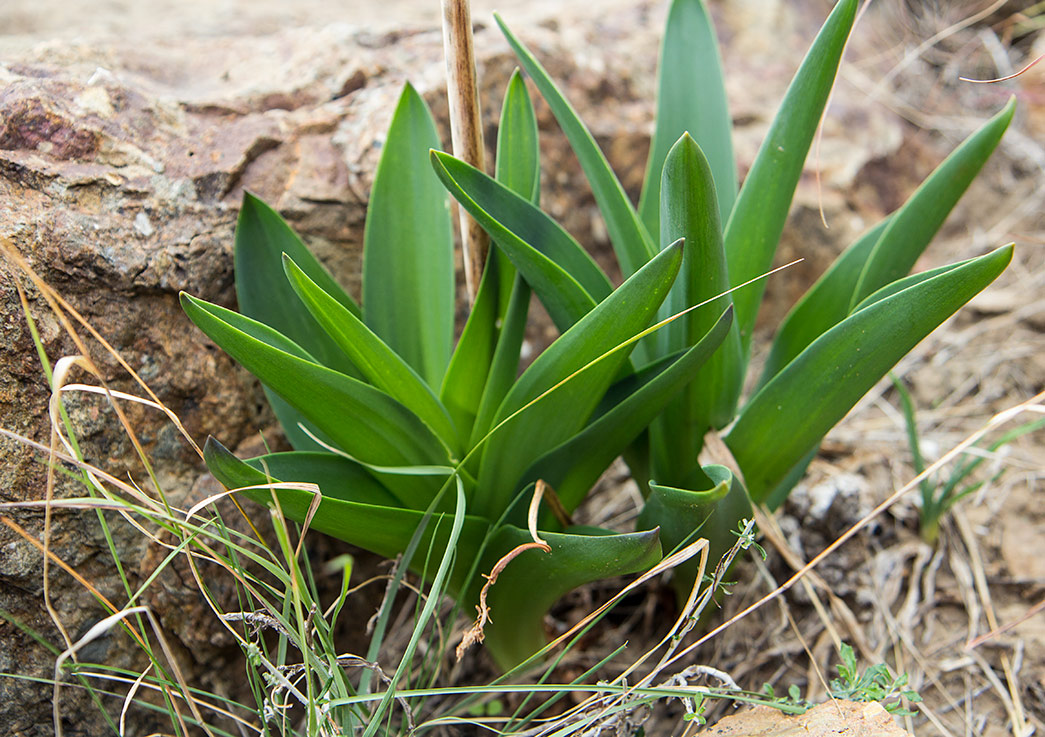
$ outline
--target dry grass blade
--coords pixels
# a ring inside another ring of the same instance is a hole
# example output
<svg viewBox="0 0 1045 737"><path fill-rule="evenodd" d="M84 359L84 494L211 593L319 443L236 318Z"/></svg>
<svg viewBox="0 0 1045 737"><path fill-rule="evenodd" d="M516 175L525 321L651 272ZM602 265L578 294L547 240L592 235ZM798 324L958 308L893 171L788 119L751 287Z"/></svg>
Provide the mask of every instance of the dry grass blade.
<svg viewBox="0 0 1045 737"><path fill-rule="evenodd" d="M118 611L94 625L75 643L60 654L56 660L54 670L53 713L55 733L56 737L62 737L63 733L60 708L62 664L88 644L107 633L112 626L133 615L143 615L147 617L172 672L181 690L182 695L198 725L210 737L215 736L206 724L191 694L189 687L160 627L151 611L147 607L139 606ZM188 729L177 707L172 707L179 720L183 733L187 733ZM170 700L173 706L177 702Z"/></svg>
<svg viewBox="0 0 1045 737"><path fill-rule="evenodd" d="M1045 414L1045 390L1030 399L995 415L984 425L903 486L897 490L857 522L778 587L700 638L675 655L669 663L676 661L717 636L737 622L783 594L872 521L907 493L917 488L922 481L949 463L990 432L1026 412Z"/></svg>
<svg viewBox="0 0 1045 737"><path fill-rule="evenodd" d="M1022 615L1016 619L1005 624L999 627L994 627L990 631L971 640L966 645L966 649L974 649L985 642L1011 630L1020 624L1031 618L1045 609L1045 598L1031 607Z"/></svg>
<svg viewBox="0 0 1045 737"><path fill-rule="evenodd" d="M461 660L464 654L473 644L482 643L485 636L484 628L491 620L489 607L486 602L490 588L496 583L498 577L512 560L522 553L536 548L548 554L552 552L551 547L538 535L537 524L540 503L548 486L543 480L538 480L528 510L528 530L532 538L532 542L520 544L501 557L494 566L489 574L482 574L486 581L479 594L479 601L476 607L478 615L474 623L465 633L455 651L457 661Z"/></svg>

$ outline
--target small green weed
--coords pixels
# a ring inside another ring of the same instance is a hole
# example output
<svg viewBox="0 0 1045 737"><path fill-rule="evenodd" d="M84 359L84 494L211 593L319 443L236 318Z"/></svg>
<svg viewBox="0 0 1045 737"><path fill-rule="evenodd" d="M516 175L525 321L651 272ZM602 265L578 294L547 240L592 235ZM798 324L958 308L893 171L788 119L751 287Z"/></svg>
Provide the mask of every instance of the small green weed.
<svg viewBox="0 0 1045 737"><path fill-rule="evenodd" d="M921 480L920 534L926 542L933 544L937 541L942 519L955 504L978 491L986 484L998 481L1006 471L1005 465L999 466L989 479L976 479L974 474L983 463L1018 438L1045 428L1045 418L1029 421L1006 432L982 448L975 446L968 451L956 462L944 481L931 476ZM903 382L894 375L890 376L898 394L905 422L909 447L915 472L920 475L926 468L922 452L913 398Z"/></svg>

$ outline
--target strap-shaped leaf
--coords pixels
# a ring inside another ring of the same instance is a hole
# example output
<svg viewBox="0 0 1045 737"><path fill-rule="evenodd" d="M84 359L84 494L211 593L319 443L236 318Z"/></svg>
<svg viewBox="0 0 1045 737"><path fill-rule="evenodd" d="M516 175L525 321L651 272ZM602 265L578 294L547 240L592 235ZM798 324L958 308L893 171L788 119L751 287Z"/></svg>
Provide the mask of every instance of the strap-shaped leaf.
<svg viewBox="0 0 1045 737"><path fill-rule="evenodd" d="M549 608L566 593L587 583L609 577L625 575L647 570L661 559L661 547L656 530L625 534L578 534L542 532L541 536L551 548L551 554L535 549L523 552L507 566L490 589L488 599L491 621L487 627L485 643L499 666L506 670L523 661L547 644L542 621ZM491 551L507 551L531 540L528 531L506 525L499 530ZM492 554L484 560L488 571L497 560Z"/></svg>
<svg viewBox="0 0 1045 737"><path fill-rule="evenodd" d="M745 406L725 440L741 468L752 499L760 503L792 467L819 441L896 362L949 316L996 278L1010 261L1013 249L1008 245L868 305L825 332L770 381Z"/></svg>
<svg viewBox="0 0 1045 737"><path fill-rule="evenodd" d="M835 78L844 48L856 16L858 0L839 0L812 45L791 83L741 189L725 229L725 244L732 286L755 278L769 270L809 148L818 125ZM743 344L747 352L765 285L761 280L736 292L733 297Z"/></svg>
<svg viewBox="0 0 1045 737"><path fill-rule="evenodd" d="M398 507L398 501L388 490L360 465L344 457L328 452L294 451L268 454L245 460L247 464L273 478L288 482L302 481L318 484L324 496L364 504ZM212 437L207 442L218 443Z"/></svg>
<svg viewBox="0 0 1045 737"><path fill-rule="evenodd" d="M676 314L694 305L714 300L668 326L668 350L675 350L694 345L714 326L723 310L732 305L732 298L728 295L729 281L712 170L700 147L688 134L683 134L669 152L664 162L661 193L661 235L663 245L683 237L685 244L682 270L660 313ZM720 428L732 420L742 385L744 366L739 330L734 323L720 350L703 365L686 391L685 399L677 406L682 410L672 431L693 435L691 455L695 456L699 450L704 433L709 426Z"/></svg>
<svg viewBox="0 0 1045 737"><path fill-rule="evenodd" d="M751 517L751 505L740 481L725 466L709 465L702 469L713 485L705 490L692 490L668 486L650 482L650 492L636 525L641 529L660 528L661 543L665 552L669 553L702 538L709 540L707 573L711 573L722 557L737 540L732 533L740 520ZM699 560L695 557L676 567L672 581L680 601L685 601L694 585L699 569Z"/></svg>
<svg viewBox="0 0 1045 737"><path fill-rule="evenodd" d="M534 55L513 35L496 12L495 19L527 74L531 77L544 98L571 145L591 186L596 202L605 221L610 238L625 277L632 275L654 255L656 249L653 241L646 231L614 172L590 132Z"/></svg>
<svg viewBox="0 0 1045 737"><path fill-rule="evenodd" d="M908 273L996 147L1012 119L1015 109L1015 98L1011 98L1004 108L968 138L946 158L920 186L916 192L893 216L868 258L850 300L850 307L854 306L873 292Z"/></svg>
<svg viewBox="0 0 1045 737"><path fill-rule="evenodd" d="M366 463L383 466L446 465L449 459L446 448L419 418L390 396L374 387L276 347L234 326L230 319L248 320L225 309L181 293L182 306L189 318L229 355L297 409L340 448L350 455ZM385 475L381 480L405 506L423 510L431 500L439 483L429 478ZM271 330L257 322L255 332Z"/></svg>
<svg viewBox="0 0 1045 737"><path fill-rule="evenodd" d="M482 394L488 377L496 346L499 333L497 322L498 294L501 270L506 266L514 271L503 255L494 248L490 248L476 295L460 338L450 360L439 394L439 399L450 415L459 432L459 442L463 448L471 435Z"/></svg>
<svg viewBox="0 0 1045 737"><path fill-rule="evenodd" d="M436 173L459 203L476 219L536 291L560 330L565 330L588 311L580 312L584 307L606 297L612 290L612 284L588 253L556 222L532 203L477 169L445 153L433 151L431 157Z"/></svg>
<svg viewBox="0 0 1045 737"><path fill-rule="evenodd" d="M454 418L466 443L472 435L475 421L489 382L500 383L513 381L517 374L522 335L515 329L503 332L505 326L514 326L527 313L529 290L507 257L494 247L489 252L475 301L453 355L439 396ZM540 171L538 134L535 114L524 82L517 71L511 78L505 96L498 133L496 179L510 189L536 203L538 198ZM525 304L512 298L515 290L525 290ZM522 310L522 315L508 315L509 309ZM496 362L499 345L505 341L506 345L499 353L501 360ZM503 397L503 389L497 401Z"/></svg>
<svg viewBox="0 0 1045 737"><path fill-rule="evenodd" d="M303 271L347 310L358 316L361 309L329 274L280 215L257 197L245 191L235 233L234 262L238 306L241 313L267 325L290 337L323 364L344 372L351 370L351 363L298 301L283 272L282 257L284 253L293 258Z"/></svg>
<svg viewBox="0 0 1045 737"><path fill-rule="evenodd" d="M351 360L366 380L398 401L420 418L447 446L453 448L457 443L457 431L450 416L423 379L356 316L346 309L305 274L289 256L284 256L284 264L287 279L302 302L335 343Z"/></svg>
<svg viewBox="0 0 1045 737"><path fill-rule="evenodd" d="M497 141L496 180L535 205L539 202L540 184L540 166L539 133L535 111L522 74L516 69L509 80L502 108Z"/></svg>
<svg viewBox="0 0 1045 737"><path fill-rule="evenodd" d="M288 336L305 349L317 362L353 376L357 375L351 363L329 338L296 298L283 273L281 257L284 252L294 257L314 281L321 284L347 309L359 315L359 308L349 295L335 281L278 213L252 194L245 192L235 231L234 265L237 300L242 313ZM288 439L296 449L318 449L318 445L298 427L299 423L309 424L301 414L265 386L265 393Z"/></svg>
<svg viewBox="0 0 1045 737"><path fill-rule="evenodd" d="M890 221L886 218L864 233L838 256L828 269L800 299L784 318L776 334L759 383L760 388L820 335L843 319L848 315L853 292L867 259Z"/></svg>
<svg viewBox="0 0 1045 737"><path fill-rule="evenodd" d="M363 289L363 309L366 324L423 377L430 387L440 387L449 360L453 335L455 294L452 227L447 195L425 163L429 149L441 147L428 105L408 83L398 102L375 175L369 203L364 236Z"/></svg>
<svg viewBox="0 0 1045 737"><path fill-rule="evenodd" d="M673 360L649 372L642 372L619 383L628 386L612 407L592 421L582 431L536 461L523 475L524 479L542 479L554 489L566 510L571 512L578 507L599 477L616 457L620 455L682 390L720 345L729 333L733 317L731 306L719 318L717 322L697 344Z"/></svg>
<svg viewBox="0 0 1045 737"><path fill-rule="evenodd" d="M615 349L636 336L648 326L675 279L682 260L682 243L664 250L561 336L532 363L510 390L495 417L495 426L483 452L479 481L483 494L475 500L474 511L494 519L506 508L513 497L522 473L533 461L571 436L583 427L629 355L633 343L620 351Z"/></svg>
<svg viewBox="0 0 1045 737"><path fill-rule="evenodd" d="M502 108L501 120L498 131L495 179L539 207L540 199L540 160L539 133L535 110L522 74L517 68L510 78ZM498 314L503 322L507 321L507 313L515 290L521 287L528 289L517 275L516 270L506 263L500 272L499 305Z"/></svg>
<svg viewBox="0 0 1045 737"><path fill-rule="evenodd" d="M726 222L737 193L737 171L732 142L732 120L729 113L718 43L711 19L703 0L673 0L669 11L659 59L656 123L639 208L642 220L655 242L659 239L661 171L669 150L684 132L692 135L708 159L716 188L721 222Z"/></svg>
<svg viewBox="0 0 1045 737"><path fill-rule="evenodd" d="M394 558L405 550L424 515L423 511L390 505L373 504L339 498L326 492L329 486L323 484L324 479L310 474L298 478L280 477L271 471L267 474L239 459L215 439L209 438L203 451L209 471L227 488L232 489L282 482L303 481L319 484L323 498L310 523L310 528L353 544L387 558ZM475 557L489 531L489 524L484 520L466 515L458 543L457 555L466 561ZM295 489L275 489L284 516L300 524L304 523L313 501L313 493ZM446 546L453 514L442 512L428 523L419 549L439 554ZM273 489L253 489L241 493L262 504L271 504ZM457 566L451 584L451 592L462 592L467 566ZM419 572L426 562L423 556L415 556L412 567ZM432 568L437 562L429 561Z"/></svg>

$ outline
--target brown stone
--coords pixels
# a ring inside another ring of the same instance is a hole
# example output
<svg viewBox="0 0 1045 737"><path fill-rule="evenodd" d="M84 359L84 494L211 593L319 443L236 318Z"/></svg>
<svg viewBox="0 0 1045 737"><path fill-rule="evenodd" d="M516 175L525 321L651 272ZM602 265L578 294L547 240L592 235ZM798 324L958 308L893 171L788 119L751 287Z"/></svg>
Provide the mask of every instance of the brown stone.
<svg viewBox="0 0 1045 737"><path fill-rule="evenodd" d="M878 703L862 703L834 700L818 706L801 715L787 715L776 709L760 706L723 718L705 733L719 737L829 737L843 734L847 737L904 737L909 734L897 725L894 718Z"/></svg>

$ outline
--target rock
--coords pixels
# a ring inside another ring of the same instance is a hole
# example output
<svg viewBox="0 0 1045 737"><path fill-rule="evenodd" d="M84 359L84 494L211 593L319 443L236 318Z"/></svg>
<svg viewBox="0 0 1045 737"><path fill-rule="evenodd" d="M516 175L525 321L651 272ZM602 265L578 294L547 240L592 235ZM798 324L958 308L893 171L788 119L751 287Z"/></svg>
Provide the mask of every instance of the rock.
<svg viewBox="0 0 1045 737"><path fill-rule="evenodd" d="M707 730L706 734L721 737L825 737L844 734L848 737L904 737L909 734L897 725L893 717L879 703L861 703L835 700L817 706L801 715L787 715L776 709L763 706L752 708L724 718Z"/></svg>
<svg viewBox="0 0 1045 737"><path fill-rule="evenodd" d="M31 32L57 33L26 5L26 43L4 42L0 54L0 235L105 337L199 441L211 433L233 448L274 423L257 385L190 325L176 302L180 290L232 307L232 233L242 192L249 188L279 209L351 292L359 292L359 263L366 202L385 129L404 80L409 78L445 120L441 35L437 27L417 25L377 33L335 22L301 26L243 12L232 35L213 20L211 3L190 4L171 35L160 28L85 23L82 36L42 43ZM560 82L617 169L629 194L637 199L649 142L657 43L663 23L663 5L644 0L605 14L599 6L560 11L551 20L513 25ZM779 2L773 27L748 29L734 17L720 12L741 171L746 171L775 106L812 33L811 10ZM41 443L49 441L46 409L49 392L21 307L15 283L23 285L50 361L78 350L36 291L9 263L0 288L0 427ZM192 684L236 690L239 653L215 624L187 572L175 564L149 588L143 602L157 613ZM900 124L878 108L858 113L853 90L839 90L835 103L848 145L824 147L820 161L833 233L819 237L821 252L835 254L866 217L837 195L869 161L894 147ZM537 102L544 160L543 205L612 271L606 235L580 170L544 103ZM172 504L186 507L212 490L199 460L161 415L134 405L125 408ZM41 604L40 556L12 526L0 525L0 608L54 644L62 642ZM61 512L52 519L51 550L118 603L127 598L94 513ZM114 475L146 484L146 475L103 399L67 394L66 405L87 457ZM50 687L0 677L0 721L13 735L50 732ZM43 499L46 474L37 452L9 439L0 439L0 503ZM497 29L484 20L475 35L490 142L503 88L515 63ZM69 634L83 633L107 613L62 571L52 569L52 601ZM113 542L133 589L154 571L166 553L111 516ZM0 656L0 670L48 678L54 657L9 623L0 621L0 653L21 652L13 666ZM62 700L69 733L100 733L105 729L89 699L70 688ZM143 659L124 634L105 637L106 664L140 670ZM141 390L94 341L87 343L111 388L137 393ZM3 509L2 513L36 539L42 534L41 511ZM800 213L819 200L810 175L799 189ZM351 619L368 619L374 602L358 597ZM63 478L56 493L80 496L83 487ZM807 283L827 261L818 257L798 278ZM793 288L770 287L770 299L786 303ZM798 238L784 249L788 259L810 239ZM861 114L875 117L865 142Z"/></svg>

